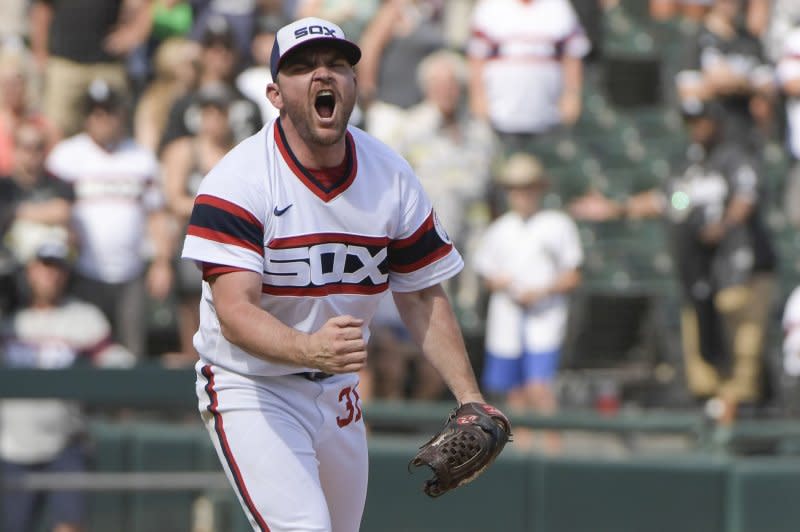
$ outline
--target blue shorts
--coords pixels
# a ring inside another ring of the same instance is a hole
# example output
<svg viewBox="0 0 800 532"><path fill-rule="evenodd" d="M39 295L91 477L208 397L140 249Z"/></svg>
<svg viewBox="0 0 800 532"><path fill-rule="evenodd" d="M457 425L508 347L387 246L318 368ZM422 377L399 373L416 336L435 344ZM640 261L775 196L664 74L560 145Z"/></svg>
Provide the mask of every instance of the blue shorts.
<svg viewBox="0 0 800 532"><path fill-rule="evenodd" d="M487 352L485 356L482 378L483 389L490 392L506 392L512 389L520 387L529 382L552 382L557 372L560 355L560 350L556 349L549 352L525 353L519 358L510 358L499 357Z"/></svg>
<svg viewBox="0 0 800 532"><path fill-rule="evenodd" d="M2 509L1 530L5 532L25 532L36 529L37 522L46 509L49 516L47 529L52 529L54 524L61 523L80 525L84 523L85 517L86 499L84 493L77 491L8 491L3 494ZM82 444L74 443L66 448L51 461L39 464L18 464L2 461L2 478L11 478L27 473L76 472L85 471L87 458Z"/></svg>

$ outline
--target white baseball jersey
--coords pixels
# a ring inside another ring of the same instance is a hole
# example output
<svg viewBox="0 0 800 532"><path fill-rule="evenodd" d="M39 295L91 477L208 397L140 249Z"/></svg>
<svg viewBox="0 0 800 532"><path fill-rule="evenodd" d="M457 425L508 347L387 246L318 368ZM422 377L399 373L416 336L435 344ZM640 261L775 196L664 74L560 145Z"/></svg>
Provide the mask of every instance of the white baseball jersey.
<svg viewBox="0 0 800 532"><path fill-rule="evenodd" d="M791 31L788 35L784 44L783 54L777 66L777 75L781 83L800 79L800 28ZM800 159L800 98L796 97L788 97L786 104L787 116L789 128L789 137L788 142L791 153L796 158Z"/></svg>
<svg viewBox="0 0 800 532"><path fill-rule="evenodd" d="M558 211L547 210L538 213L526 220L513 212L508 212L490 224L473 258L475 270L484 277L507 277L511 279L511 293L551 286L561 274L579 267L583 260L583 253L577 227L568 216ZM516 358L524 352L535 353L552 351L560 347L564 337L567 317L567 299L562 295L551 296L527 309L520 307L505 290L491 293L488 310L486 333L486 350L497 357Z"/></svg>
<svg viewBox="0 0 800 532"><path fill-rule="evenodd" d="M471 38L468 44L468 53L471 57L486 60L483 74L490 120L499 131L510 133L531 133L540 132L560 123L558 102L562 89L562 69L560 61L563 56L584 57L590 49L590 44L569 0L481 0L475 7L472 18Z"/></svg>
<svg viewBox="0 0 800 532"><path fill-rule="evenodd" d="M782 321L785 337L783 346L784 354L784 367L786 372L793 376L800 376L800 287L796 287L790 296L786 304Z"/></svg>
<svg viewBox="0 0 800 532"><path fill-rule="evenodd" d="M107 151L97 144L84 132L63 141L54 148L47 160L47 169L58 177L74 185L75 201L73 208L73 222L78 234L80 246L76 269L84 276L107 283L122 283L135 278L142 272L144 265L144 248L148 211L160 208L163 202L156 179L158 175L158 163L153 154L131 140L125 140L112 151Z"/></svg>
<svg viewBox="0 0 800 532"><path fill-rule="evenodd" d="M420 290L450 278L460 271L464 263L435 217L430 202L407 163L387 147L357 128L348 128L345 177L329 189L298 163L283 135L278 119L235 147L203 180L194 205L182 256L204 264L207 274L232 270L254 271L263 274L261 307L290 327L306 333L314 332L333 316L348 314L363 319L366 339L370 320L386 290L402 292ZM209 285L204 280L201 307L201 323L194 342L202 361L245 375L279 375L301 372L305 369L261 360L228 342L221 333Z"/></svg>

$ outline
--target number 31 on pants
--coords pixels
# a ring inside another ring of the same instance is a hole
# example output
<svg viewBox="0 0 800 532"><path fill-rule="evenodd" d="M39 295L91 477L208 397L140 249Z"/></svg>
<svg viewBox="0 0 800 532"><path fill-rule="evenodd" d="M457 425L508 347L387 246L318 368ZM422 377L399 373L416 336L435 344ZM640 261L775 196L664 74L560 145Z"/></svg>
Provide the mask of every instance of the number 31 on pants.
<svg viewBox="0 0 800 532"><path fill-rule="evenodd" d="M343 417L337 416L336 420L339 427L341 428L346 426L353 422L358 422L362 417L362 412L360 404L360 397L355 387L346 386L339 392L339 402L343 404L347 414Z"/></svg>

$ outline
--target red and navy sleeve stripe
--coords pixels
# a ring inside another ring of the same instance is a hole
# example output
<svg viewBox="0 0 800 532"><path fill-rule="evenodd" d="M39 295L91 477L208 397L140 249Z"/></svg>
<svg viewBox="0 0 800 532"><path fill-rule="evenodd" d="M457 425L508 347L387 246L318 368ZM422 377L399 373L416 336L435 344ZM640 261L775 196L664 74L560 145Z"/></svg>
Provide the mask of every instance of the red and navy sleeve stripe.
<svg viewBox="0 0 800 532"><path fill-rule="evenodd" d="M240 271L250 271L243 268L210 263L202 263L202 276L203 280L208 281L212 277L228 273Z"/></svg>
<svg viewBox="0 0 800 532"><path fill-rule="evenodd" d="M199 195L195 201L187 232L190 235L220 243L238 246L254 251L260 254L263 253L263 224L249 212L236 204L210 195Z"/></svg>
<svg viewBox="0 0 800 532"><path fill-rule="evenodd" d="M434 224L434 215L432 210L428 217L412 235L406 238L392 241L388 249L389 269L394 272L407 273L418 270L436 261L450 253L452 249L452 244L441 237Z"/></svg>

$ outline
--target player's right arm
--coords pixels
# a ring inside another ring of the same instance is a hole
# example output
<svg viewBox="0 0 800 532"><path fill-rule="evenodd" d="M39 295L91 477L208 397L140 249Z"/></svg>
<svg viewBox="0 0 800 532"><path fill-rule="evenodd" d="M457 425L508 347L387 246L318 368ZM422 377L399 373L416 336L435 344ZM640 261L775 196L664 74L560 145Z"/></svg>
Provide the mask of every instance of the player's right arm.
<svg viewBox="0 0 800 532"><path fill-rule="evenodd" d="M233 271L208 278L214 304L223 334L227 340L254 356L272 362L295 365L302 368L314 368L327 373L341 373L356 372L363 368L366 360L366 345L362 332L363 320L348 316L338 316L330 319L318 330L311 334L305 334L284 324L259 306L262 287L262 277L259 273L248 271Z"/></svg>

